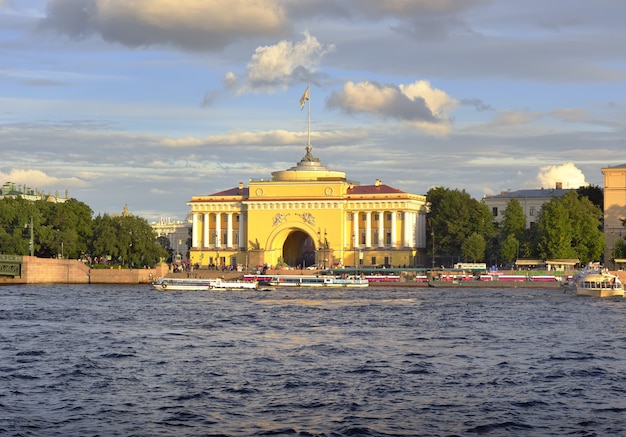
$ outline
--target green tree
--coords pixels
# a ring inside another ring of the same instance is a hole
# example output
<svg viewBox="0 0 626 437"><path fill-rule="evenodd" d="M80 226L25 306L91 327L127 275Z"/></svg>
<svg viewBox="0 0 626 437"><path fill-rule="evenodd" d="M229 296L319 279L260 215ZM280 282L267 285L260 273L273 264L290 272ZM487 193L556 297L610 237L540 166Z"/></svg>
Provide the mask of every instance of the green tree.
<svg viewBox="0 0 626 437"><path fill-rule="evenodd" d="M545 259L572 258L578 258L584 264L595 260L599 260L604 249L604 238L600 229L602 216L602 212L587 197L579 198L575 192L570 192L559 198L555 198L543 205L537 224L536 243L538 255Z"/></svg>
<svg viewBox="0 0 626 437"><path fill-rule="evenodd" d="M568 211L569 220L572 226L571 246L574 249L575 255L582 263L586 264L590 262L600 260L604 250L605 244L603 234L601 230L601 225L603 218L603 212L592 202L586 197L578 197L573 191L563 196L560 200Z"/></svg>
<svg viewBox="0 0 626 437"><path fill-rule="evenodd" d="M93 237L89 247L90 254L94 257L109 259L109 257L119 256L117 248L117 230L113 220L108 214L96 216L93 221Z"/></svg>
<svg viewBox="0 0 626 437"><path fill-rule="evenodd" d="M38 239L39 247L36 255L43 257L55 257L61 255L66 258L78 259L87 252L88 243L92 235L92 209L85 204L74 199L70 199L62 203L57 203L40 200L34 203L41 213L42 219L38 226Z"/></svg>
<svg viewBox="0 0 626 437"><path fill-rule="evenodd" d="M501 225L501 232L505 238L511 235L518 241L522 241L524 237L526 228L526 216L519 200L512 198L507 202L507 206L503 213L503 219Z"/></svg>
<svg viewBox="0 0 626 437"><path fill-rule="evenodd" d="M38 224L41 220L40 212L34 207L33 203L21 198L4 198L0 200L0 252L8 254L23 255L29 255L30 229L31 216L34 224ZM33 228L37 231L37 226Z"/></svg>
<svg viewBox="0 0 626 437"><path fill-rule="evenodd" d="M145 219L133 216L119 216L113 217L105 215L94 218L93 233L93 238L90 248L91 253L95 256L110 259L114 262L130 267L139 267L155 265L161 259L167 257L167 251L158 244L156 234Z"/></svg>
<svg viewBox="0 0 626 437"><path fill-rule="evenodd" d="M538 255L544 259L575 258L575 253L571 245L571 236L573 229L569 219L568 212L563 204L556 198L542 206L537 223L537 240L536 244Z"/></svg>
<svg viewBox="0 0 626 437"><path fill-rule="evenodd" d="M485 239L480 233L474 232L464 240L461 248L463 259L469 262L474 262L484 260L485 255L486 243Z"/></svg>
<svg viewBox="0 0 626 437"><path fill-rule="evenodd" d="M170 241L166 236L162 235L157 238L157 242L167 253L167 261L170 262L174 261L173 259L174 255L174 251L171 247L171 245Z"/></svg>
<svg viewBox="0 0 626 437"><path fill-rule="evenodd" d="M506 237L501 244L500 249L500 258L503 262L507 263L511 263L518 258L519 242L511 232Z"/></svg>
<svg viewBox="0 0 626 437"><path fill-rule="evenodd" d="M597 206L600 211L604 211L604 193L602 187L595 185L588 185L580 187L576 190L579 198L586 197L596 206Z"/></svg>
<svg viewBox="0 0 626 437"><path fill-rule="evenodd" d="M427 233L427 246L432 251L432 243L433 231L436 244L436 252L441 255L456 256L462 254L461 246L466 239L474 233L481 235L487 242L496 234L496 230L491 212L485 204L472 198L467 192L438 187L429 190L427 197L431 205L430 222L431 233Z"/></svg>

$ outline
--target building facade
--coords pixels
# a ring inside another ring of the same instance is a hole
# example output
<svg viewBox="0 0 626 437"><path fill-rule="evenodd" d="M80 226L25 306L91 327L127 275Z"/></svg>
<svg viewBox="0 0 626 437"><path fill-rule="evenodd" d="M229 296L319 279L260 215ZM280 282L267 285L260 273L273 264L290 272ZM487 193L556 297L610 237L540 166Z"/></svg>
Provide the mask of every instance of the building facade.
<svg viewBox="0 0 626 437"><path fill-rule="evenodd" d="M410 267L416 265L419 257L424 255L426 243L426 217L428 206L425 196L407 193L383 184L378 178L373 185L358 185L347 180L345 173L329 169L312 155L312 147L308 145L304 156L296 166L286 170L273 172L269 180L250 180L248 187L241 183L235 188L204 196L193 196L189 202L192 227L192 240L189 260L202 266L287 266L304 268L313 265L323 268L340 265L347 266L374 266L389 265Z"/></svg>
<svg viewBox="0 0 626 437"><path fill-rule="evenodd" d="M190 219L188 216L187 220L183 221L178 220L174 221L169 217L161 217L158 221L150 223L152 228L158 237L164 237L168 240L170 249L172 250L172 262L180 262L188 260L188 245L190 225Z"/></svg>
<svg viewBox="0 0 626 437"><path fill-rule="evenodd" d="M572 189L563 189L562 184L557 182L555 189L527 189L515 191L507 191L494 196L487 196L483 198L483 202L489 207L493 214L495 222L500 223L504 218L504 211L506 210L508 202L512 199L518 200L526 216L526 229L530 228L536 221L543 204L548 202L555 198L560 198Z"/></svg>
<svg viewBox="0 0 626 437"><path fill-rule="evenodd" d="M605 251L604 258L606 266L612 269L616 268L615 258L614 253L616 240L626 238L626 230L624 226L624 221L626 218L626 163L618 166L602 168L601 170L604 176L604 223Z"/></svg>
<svg viewBox="0 0 626 437"><path fill-rule="evenodd" d="M69 199L68 190L65 191L65 197L60 197L59 193L57 192L53 195L49 193L47 194L39 190L30 188L24 185L19 185L12 182L7 182L3 184L0 198L22 198L32 202L42 200L55 203L64 203Z"/></svg>

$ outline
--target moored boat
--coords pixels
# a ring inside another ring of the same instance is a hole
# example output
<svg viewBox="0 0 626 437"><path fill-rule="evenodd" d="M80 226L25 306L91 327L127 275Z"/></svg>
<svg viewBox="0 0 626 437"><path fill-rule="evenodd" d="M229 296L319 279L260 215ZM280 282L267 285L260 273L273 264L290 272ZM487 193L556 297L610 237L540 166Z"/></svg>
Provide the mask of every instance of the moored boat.
<svg viewBox="0 0 626 437"><path fill-rule="evenodd" d="M279 275L277 276L273 276L269 283L270 286L283 287L320 287L353 288L363 288L369 286L369 281L365 278L349 276L350 277L345 277L325 275Z"/></svg>
<svg viewBox="0 0 626 437"><path fill-rule="evenodd" d="M463 274L459 275L449 274L441 274L443 275L433 277L428 281L428 285L432 287L443 288L453 288L457 287L472 288L482 288L486 287L499 288L557 288L563 286L564 282L558 276L544 275L535 275L501 274L483 274L475 276Z"/></svg>
<svg viewBox="0 0 626 437"><path fill-rule="evenodd" d="M211 284L215 282L215 279L182 278L166 278L160 277L152 284L154 289L162 291L199 291L208 290L211 288Z"/></svg>
<svg viewBox="0 0 626 437"><path fill-rule="evenodd" d="M253 290L258 289L258 282L254 281L229 281L219 280L214 284L212 284L210 289L214 291L226 291L249 290Z"/></svg>
<svg viewBox="0 0 626 437"><path fill-rule="evenodd" d="M210 278L206 279L194 278L160 278L152 284L154 289L162 291L204 291L211 290L218 291L258 289L258 282L254 281L226 281L220 278Z"/></svg>
<svg viewBox="0 0 626 437"><path fill-rule="evenodd" d="M577 295L605 298L606 297L624 297L624 286L617 275L611 273L597 264L587 266L576 275L570 283L570 288L574 290Z"/></svg>

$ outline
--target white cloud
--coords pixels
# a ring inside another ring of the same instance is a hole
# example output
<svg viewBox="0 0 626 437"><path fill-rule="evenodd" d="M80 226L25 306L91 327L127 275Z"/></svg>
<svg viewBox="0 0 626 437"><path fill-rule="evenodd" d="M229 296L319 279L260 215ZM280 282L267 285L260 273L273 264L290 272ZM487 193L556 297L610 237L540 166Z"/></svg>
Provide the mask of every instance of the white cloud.
<svg viewBox="0 0 626 437"><path fill-rule="evenodd" d="M202 138L198 137L166 138L161 141L162 146L177 148L212 147L222 148L225 146L270 146L291 145L299 147L306 143L307 137L307 132L295 132L277 129L268 131L244 131L242 130L230 132L222 135L214 135ZM313 142L330 144L348 140L353 141L367 135L364 131L358 130L354 131L343 129L345 130L328 132L320 131L311 132L311 138Z"/></svg>
<svg viewBox="0 0 626 437"><path fill-rule="evenodd" d="M12 169L7 173L0 172L0 180L12 182L18 185L34 189L43 189L59 191L63 191L68 188L73 187L83 187L87 185L84 181L76 177L62 178L51 176L40 170L26 169Z"/></svg>
<svg viewBox="0 0 626 437"><path fill-rule="evenodd" d="M541 168L537 177L538 182L542 188L554 188L557 183L562 183L562 187L576 189L582 186L590 185L586 181L584 175L581 170L577 168L575 164L571 162L569 162L559 165L546 166Z"/></svg>
<svg viewBox="0 0 626 437"><path fill-rule="evenodd" d="M397 85L380 84L370 81L355 83L350 81L345 84L342 91L332 93L327 102L329 107L339 109L347 113L365 113L378 116L387 119L393 119L401 121L432 134L447 134L452 126L448 115L459 105L458 101L439 89L433 89L427 81L419 81L406 85Z"/></svg>
<svg viewBox="0 0 626 437"><path fill-rule="evenodd" d="M295 43L285 40L281 41L274 45L258 47L248 64L245 75L245 82L238 92L260 91L259 90L271 92L280 87L285 89L289 84L300 83L305 83L314 77L324 55L335 50L334 45L330 44L325 45L319 42L316 38L305 31L303 40ZM237 76L231 72L226 75L226 83L231 85Z"/></svg>

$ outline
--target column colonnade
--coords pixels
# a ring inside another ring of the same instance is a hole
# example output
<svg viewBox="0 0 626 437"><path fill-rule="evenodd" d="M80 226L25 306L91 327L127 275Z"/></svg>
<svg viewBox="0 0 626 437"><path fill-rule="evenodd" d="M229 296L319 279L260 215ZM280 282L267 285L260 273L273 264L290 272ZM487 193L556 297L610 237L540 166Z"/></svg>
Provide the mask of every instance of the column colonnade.
<svg viewBox="0 0 626 437"><path fill-rule="evenodd" d="M386 209L378 210L355 210L348 212L348 218L352 223L352 233L350 237L350 242L353 248L424 248L426 244L424 235L426 220L425 214L421 214L415 211L407 210L402 211ZM398 226L400 220L402 227Z"/></svg>
<svg viewBox="0 0 626 437"><path fill-rule="evenodd" d="M245 249L245 215L240 213L232 212L192 212L192 248L202 248L231 249L235 247L235 241L237 236L237 247L240 249ZM223 231L222 225L223 215L226 214L226 226ZM235 228L234 219L237 216L239 220L239 226ZM213 220L214 226L210 227Z"/></svg>

